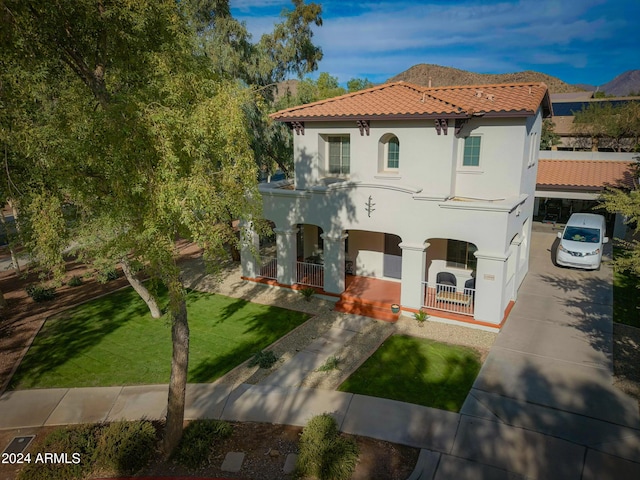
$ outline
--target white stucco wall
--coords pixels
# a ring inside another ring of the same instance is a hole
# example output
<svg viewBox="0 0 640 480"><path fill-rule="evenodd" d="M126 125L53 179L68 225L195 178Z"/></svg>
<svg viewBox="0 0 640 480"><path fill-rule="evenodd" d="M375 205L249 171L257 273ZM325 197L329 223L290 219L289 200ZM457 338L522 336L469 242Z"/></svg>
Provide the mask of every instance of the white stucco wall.
<svg viewBox="0 0 640 480"><path fill-rule="evenodd" d="M370 135L362 135L355 122L306 122L304 135L294 135L295 173L295 190L280 189L262 184L264 215L282 229L292 229L298 224L319 225L327 235L336 237L349 231L349 251L345 257L356 262L356 274L382 277L384 261L384 233L392 233L402 238L403 254L411 251L412 258L422 259L419 269L411 269L412 279L405 278L403 261L403 292L407 282L421 282L425 276L433 283L437 272L455 270L460 289L472 272L462 269L452 269L446 266L446 238L476 244L478 263L475 319L498 324L509 302L517 296L517 290L528 269L528 253L538 156L538 143L542 117L539 111L536 116L528 118L474 118L467 125L458 139L454 133L454 121L449 121L448 135L437 135L433 120L415 121L370 121ZM327 180L328 154L326 138L331 135L350 135L350 174L345 178ZM391 134L397 136L400 144L400 166L397 172L382 172L380 139ZM476 170L461 168L464 135L482 135L480 166ZM435 239L422 258L419 253L424 243ZM410 304L411 309L422 306Z"/></svg>

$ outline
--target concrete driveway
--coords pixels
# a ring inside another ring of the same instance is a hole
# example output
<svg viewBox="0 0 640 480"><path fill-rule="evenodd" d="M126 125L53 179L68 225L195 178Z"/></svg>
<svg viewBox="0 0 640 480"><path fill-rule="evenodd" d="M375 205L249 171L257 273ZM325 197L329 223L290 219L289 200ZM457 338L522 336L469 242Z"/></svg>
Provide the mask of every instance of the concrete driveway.
<svg viewBox="0 0 640 480"><path fill-rule="evenodd" d="M557 267L553 263L558 238L549 229L532 233L530 270L519 292L516 304L505 326L498 337L463 407L461 422L453 452L476 462L533 478L635 478L640 471L640 420L637 401L612 387L612 270L605 263L600 271L590 272Z"/></svg>

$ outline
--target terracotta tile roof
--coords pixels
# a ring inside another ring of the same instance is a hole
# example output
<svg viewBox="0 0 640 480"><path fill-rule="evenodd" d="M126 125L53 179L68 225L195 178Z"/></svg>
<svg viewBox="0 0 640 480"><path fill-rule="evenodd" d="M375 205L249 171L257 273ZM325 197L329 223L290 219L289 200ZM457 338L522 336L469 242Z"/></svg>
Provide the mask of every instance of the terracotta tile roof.
<svg viewBox="0 0 640 480"><path fill-rule="evenodd" d="M551 109L547 88L544 83L530 83L443 87L428 88L403 82L378 85L372 88L283 110L272 114L270 118L279 121L363 119L388 118L466 118L473 115L501 116L520 115L534 115L541 103L547 112Z"/></svg>
<svg viewBox="0 0 640 480"><path fill-rule="evenodd" d="M537 176L537 187L547 189L554 187L560 187L573 189L600 190L607 186L625 187L629 188L633 187L632 168L634 162L618 161L586 160L550 160L540 159Z"/></svg>

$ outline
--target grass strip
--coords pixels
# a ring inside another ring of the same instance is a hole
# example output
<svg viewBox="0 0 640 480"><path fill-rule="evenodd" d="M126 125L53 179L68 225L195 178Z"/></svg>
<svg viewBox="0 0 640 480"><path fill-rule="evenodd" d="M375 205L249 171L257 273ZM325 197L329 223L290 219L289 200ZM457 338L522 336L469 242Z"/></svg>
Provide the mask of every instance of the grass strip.
<svg viewBox="0 0 640 480"><path fill-rule="evenodd" d="M339 387L340 391L348 392L396 400L455 412L459 411L480 369L480 358L477 352L469 348L441 343L435 341L405 336L395 335L388 338L373 355Z"/></svg>

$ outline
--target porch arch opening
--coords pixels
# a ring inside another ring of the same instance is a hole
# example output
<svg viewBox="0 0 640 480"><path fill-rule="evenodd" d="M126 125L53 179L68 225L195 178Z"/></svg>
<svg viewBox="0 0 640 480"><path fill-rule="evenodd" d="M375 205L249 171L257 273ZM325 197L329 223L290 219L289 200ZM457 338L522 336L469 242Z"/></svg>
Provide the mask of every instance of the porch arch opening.
<svg viewBox="0 0 640 480"><path fill-rule="evenodd" d="M426 252L425 278L423 282L423 306L427 308L465 315L473 316L476 293L476 278L477 260L474 253L478 250L474 243L468 241L449 238L432 238L427 240L429 247Z"/></svg>

